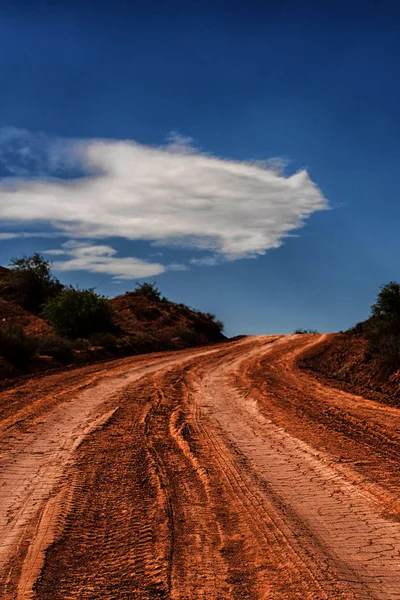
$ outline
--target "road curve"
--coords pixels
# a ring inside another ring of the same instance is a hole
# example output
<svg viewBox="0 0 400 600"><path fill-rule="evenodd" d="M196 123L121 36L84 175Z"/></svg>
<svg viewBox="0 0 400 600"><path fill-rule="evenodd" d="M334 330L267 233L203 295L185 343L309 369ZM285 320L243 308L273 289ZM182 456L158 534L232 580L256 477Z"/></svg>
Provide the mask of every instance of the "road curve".
<svg viewBox="0 0 400 600"><path fill-rule="evenodd" d="M296 359L305 349L324 340L324 336L256 336L213 347L126 359L33 380L0 395L0 597L6 600L107 599L349 599L400 599L400 506L399 502L400 410L325 386L297 368Z"/></svg>

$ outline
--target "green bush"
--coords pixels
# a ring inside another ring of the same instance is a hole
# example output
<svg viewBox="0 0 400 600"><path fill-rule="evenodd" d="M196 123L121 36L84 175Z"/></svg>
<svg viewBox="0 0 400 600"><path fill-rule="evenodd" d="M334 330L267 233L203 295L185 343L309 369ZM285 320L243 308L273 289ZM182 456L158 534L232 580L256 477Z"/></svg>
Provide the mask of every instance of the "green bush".
<svg viewBox="0 0 400 600"><path fill-rule="evenodd" d="M44 307L43 314L44 318L49 321L57 333L64 335L70 338L83 338L99 332L111 331L113 328L112 318L113 314L111 306L104 296L95 293L94 289L79 290L73 287L66 288L56 297L47 302Z"/></svg>
<svg viewBox="0 0 400 600"><path fill-rule="evenodd" d="M171 314L171 313L164 314L166 315L161 316L158 322L160 328L169 327L176 323L177 319L176 315Z"/></svg>
<svg viewBox="0 0 400 600"><path fill-rule="evenodd" d="M130 351L135 354L139 354L156 351L160 351L159 344L157 338L153 335L149 333L145 332L140 332L130 337L129 343Z"/></svg>
<svg viewBox="0 0 400 600"><path fill-rule="evenodd" d="M153 321L158 319L162 314L159 308L153 305L148 306L147 302L145 306L139 304L134 307L131 312L135 315L137 319L144 321Z"/></svg>
<svg viewBox="0 0 400 600"><path fill-rule="evenodd" d="M144 282L143 284L137 284L137 285L134 291L136 295L145 297L150 300L157 302L161 301L161 294L157 287L156 288L155 282L153 283Z"/></svg>
<svg viewBox="0 0 400 600"><path fill-rule="evenodd" d="M314 329L303 329L299 328L301 329L297 329L293 332L296 334L317 334L319 333L318 330Z"/></svg>
<svg viewBox="0 0 400 600"><path fill-rule="evenodd" d="M84 338L75 338L77 339L69 340L73 349L80 352L83 351L83 352L88 350L89 349L91 344L90 343L88 339Z"/></svg>
<svg viewBox="0 0 400 600"><path fill-rule="evenodd" d="M200 336L205 337L210 341L219 341L222 337L222 333L224 326L222 322L215 319L215 315L208 313L195 312L195 316L192 320L193 328L197 335L202 335Z"/></svg>
<svg viewBox="0 0 400 600"><path fill-rule="evenodd" d="M184 325L178 325L170 330L169 332L172 339L179 340L181 346L186 347L190 347L195 345L199 343L199 338L203 339L201 333L191 328Z"/></svg>
<svg viewBox="0 0 400 600"><path fill-rule="evenodd" d="M400 285L396 282L391 282L381 287L381 290L378 295L376 303L371 307L372 311L372 317L379 320L392 323L392 324L396 323L397 327L400 327Z"/></svg>
<svg viewBox="0 0 400 600"><path fill-rule="evenodd" d="M37 347L37 343L35 339L25 334L25 333L22 327L14 323L6 323L0 327L0 355L7 360L17 368L23 368L28 364L30 360L36 353Z"/></svg>
<svg viewBox="0 0 400 600"><path fill-rule="evenodd" d="M379 366L383 376L388 376L395 371L400 368L400 285L396 282L390 282L382 287L375 303L371 308L371 315L366 321L357 324L354 328L350 330L350 333L362 333L366 338L368 342L365 358L368 360L374 359Z"/></svg>
<svg viewBox="0 0 400 600"><path fill-rule="evenodd" d="M13 302L34 313L38 313L45 302L54 297L62 291L63 286L57 279L52 276L50 262L46 261L40 254L35 253L31 256L23 256L21 259L13 258L9 266L9 271L6 276L5 283L5 288L3 294L6 299Z"/></svg>
<svg viewBox="0 0 400 600"><path fill-rule="evenodd" d="M71 364L74 360L74 353L72 345L70 341L55 335L50 335L48 336L39 338L37 348L38 354L52 357L63 365Z"/></svg>
<svg viewBox="0 0 400 600"><path fill-rule="evenodd" d="M108 332L100 332L94 334L90 336L89 340L92 345L101 347L108 351L112 353L116 353L118 349L118 342L116 337L112 333Z"/></svg>

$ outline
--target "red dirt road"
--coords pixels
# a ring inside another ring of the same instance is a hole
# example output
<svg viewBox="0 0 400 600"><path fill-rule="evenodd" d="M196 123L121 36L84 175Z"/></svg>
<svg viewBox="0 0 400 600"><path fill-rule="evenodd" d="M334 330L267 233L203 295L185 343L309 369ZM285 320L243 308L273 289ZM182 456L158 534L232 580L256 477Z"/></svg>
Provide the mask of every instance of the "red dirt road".
<svg viewBox="0 0 400 600"><path fill-rule="evenodd" d="M325 386L298 369L295 360L307 348L324 340L320 335L250 337L223 345L175 353L137 357L42 378L0 394L0 599L212 599L400 599L400 504L399 500L400 410Z"/></svg>

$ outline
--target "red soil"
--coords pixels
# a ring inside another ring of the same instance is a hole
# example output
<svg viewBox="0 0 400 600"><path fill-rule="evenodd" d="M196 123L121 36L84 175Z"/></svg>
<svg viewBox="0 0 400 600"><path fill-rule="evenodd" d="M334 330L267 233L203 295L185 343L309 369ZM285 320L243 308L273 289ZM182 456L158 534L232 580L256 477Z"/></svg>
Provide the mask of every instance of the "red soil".
<svg viewBox="0 0 400 600"><path fill-rule="evenodd" d="M400 410L322 384L296 366L301 354L326 342L325 335L250 337L214 347L116 361L34 381L0 394L0 516L0 582L4 600L113 599L157 599L346 600L357 599L394 600L400 597L400 507L399 502Z"/></svg>

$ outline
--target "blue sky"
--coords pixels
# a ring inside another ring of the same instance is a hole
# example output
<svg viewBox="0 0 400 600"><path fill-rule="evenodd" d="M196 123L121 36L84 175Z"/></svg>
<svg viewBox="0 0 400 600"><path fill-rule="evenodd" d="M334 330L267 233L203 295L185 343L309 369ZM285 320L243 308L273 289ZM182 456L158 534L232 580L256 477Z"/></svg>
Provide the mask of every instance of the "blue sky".
<svg viewBox="0 0 400 600"><path fill-rule="evenodd" d="M327 331L343 330L366 316L381 284L400 278L397 260L400 249L397 168L399 161L400 52L399 11L395 3L299 3L145 2L114 2L101 7L91 2L31 2L2 3L0 26L0 264L7 264L11 256L40 251L56 263L56 273L64 282L95 287L104 294L115 295L133 288L139 276L156 283L167 297L215 313L225 322L227 334L290 332L301 326ZM278 158L285 166L283 173L275 166Z"/></svg>

